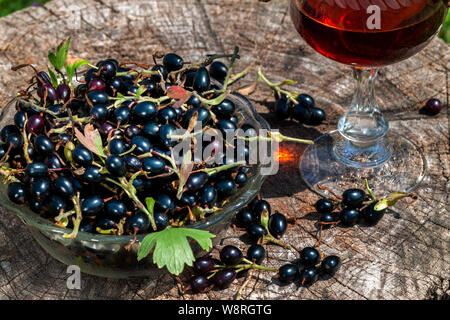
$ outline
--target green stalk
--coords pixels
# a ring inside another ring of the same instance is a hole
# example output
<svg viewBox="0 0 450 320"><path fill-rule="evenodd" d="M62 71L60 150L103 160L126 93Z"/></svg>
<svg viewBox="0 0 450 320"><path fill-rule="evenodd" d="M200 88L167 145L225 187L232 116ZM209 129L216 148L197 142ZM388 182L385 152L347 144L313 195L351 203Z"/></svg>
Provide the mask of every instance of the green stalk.
<svg viewBox="0 0 450 320"><path fill-rule="evenodd" d="M79 229L80 224L82 220L82 216L80 204L80 194L78 191L77 195L72 198L72 201L74 205L74 209L76 214L76 218L74 222L74 227L72 233L70 234L65 233L63 236L64 238L73 239L77 236Z"/></svg>

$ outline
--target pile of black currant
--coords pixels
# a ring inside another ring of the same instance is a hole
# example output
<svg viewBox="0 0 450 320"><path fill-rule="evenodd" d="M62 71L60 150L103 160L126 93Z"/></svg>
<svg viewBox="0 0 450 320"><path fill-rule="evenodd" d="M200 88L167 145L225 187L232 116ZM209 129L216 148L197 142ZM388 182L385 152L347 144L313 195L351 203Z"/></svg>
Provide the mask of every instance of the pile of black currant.
<svg viewBox="0 0 450 320"><path fill-rule="evenodd" d="M287 218L282 214L278 212L272 213L270 203L257 196L247 206L236 213L234 221L234 226L241 230L245 230L250 240L259 243L271 242L282 246L289 247L279 240L286 231L288 226Z"/></svg>
<svg viewBox="0 0 450 320"><path fill-rule="evenodd" d="M275 92L275 105L273 111L277 120L285 120L289 118L293 118L302 124L312 126L317 126L323 123L326 119L326 114L324 110L315 106L315 99L309 95L304 93L300 94L294 99L283 93Z"/></svg>
<svg viewBox="0 0 450 320"><path fill-rule="evenodd" d="M247 251L247 256L245 257L240 249L232 245L227 245L222 248L219 253L220 259L215 259L211 256L207 256L196 259L193 265L193 271L195 275L191 277L189 284L186 290L191 290L195 293L205 292L213 288L224 289L230 286L239 274L250 269L255 269L274 272L277 272L277 269L267 268L260 265L265 257L265 250L263 246L258 244L253 244Z"/></svg>
<svg viewBox="0 0 450 320"><path fill-rule="evenodd" d="M200 121L204 127L221 131L232 130L245 126L245 130L254 128L238 115L234 103L226 97L230 93L226 88L230 76L228 67L216 59L229 56L233 61L238 57L236 50L234 54L208 56L199 63L185 63L182 57L174 53L154 56L155 66L136 63L121 63L111 58L100 61L84 72L84 79L74 86L62 73L56 89L48 73L35 71L32 86L20 92L16 102L16 112L13 124L5 126L0 133L0 151L1 175L8 184L8 196L13 203L26 205L38 214L62 226L73 230L69 237L75 237L78 231L107 234L135 234L166 229L167 225L179 227L201 219L217 210L248 181L251 167L225 155L229 146L225 141L214 141L203 144L204 149L214 144L222 144L223 156L221 166L195 162L189 170L174 163L172 148L179 141L172 135L177 128L192 129L193 122ZM155 201L152 211L145 203L150 196ZM223 85L212 85L211 78L215 79ZM185 184L180 187L182 178Z"/></svg>
<svg viewBox="0 0 450 320"><path fill-rule="evenodd" d="M317 201L314 206L317 211L320 215L319 220L319 226L322 228L327 228L333 225L340 224L345 227L351 227L358 223L362 223L366 225L374 226L381 220L387 209L375 210L375 205L378 203L372 197L363 190L355 188L352 188L344 191L342 195L339 199L332 199L322 198Z"/></svg>
<svg viewBox="0 0 450 320"><path fill-rule="evenodd" d="M300 258L292 263L286 264L279 268L277 276L278 280L284 284L288 284L298 280L300 285L307 287L315 283L321 276L324 280L331 278L339 269L341 265L341 259L335 255L326 256L321 262L321 254L316 248L310 247L306 247L300 251Z"/></svg>

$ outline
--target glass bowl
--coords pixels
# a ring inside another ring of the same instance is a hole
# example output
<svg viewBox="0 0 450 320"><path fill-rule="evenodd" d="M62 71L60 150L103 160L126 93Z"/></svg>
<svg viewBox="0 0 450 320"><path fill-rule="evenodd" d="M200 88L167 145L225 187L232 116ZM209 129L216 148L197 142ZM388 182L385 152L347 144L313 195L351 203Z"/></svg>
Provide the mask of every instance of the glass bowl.
<svg viewBox="0 0 450 320"><path fill-rule="evenodd" d="M59 227L50 221L38 215L25 206L17 205L10 201L7 195L7 185L0 183L0 205L7 209L16 213L29 229L34 238L46 252L59 261L67 265L77 265L82 272L101 277L126 279L158 276L167 270L158 268L153 262L151 253L138 263L137 256L139 245L146 234L136 236L136 242L128 251L125 247L133 240L133 236L116 236L79 232L75 239L65 239L62 234L69 232L66 228ZM251 175L246 185L239 189L221 209L205 219L186 227L206 230L217 236L212 239L214 245L218 243L234 215L238 210L248 204L259 191L267 175L261 175L261 169L266 168L261 164L256 164L250 169ZM257 129L269 129L268 123L258 115L254 107L248 99L237 93L232 93L228 97L236 106L236 113L239 119L245 118L246 122ZM15 112L15 103L9 103L2 111L0 118L0 128L12 123ZM195 243L191 245L196 256L205 252ZM271 145L269 144L268 149L270 153Z"/></svg>

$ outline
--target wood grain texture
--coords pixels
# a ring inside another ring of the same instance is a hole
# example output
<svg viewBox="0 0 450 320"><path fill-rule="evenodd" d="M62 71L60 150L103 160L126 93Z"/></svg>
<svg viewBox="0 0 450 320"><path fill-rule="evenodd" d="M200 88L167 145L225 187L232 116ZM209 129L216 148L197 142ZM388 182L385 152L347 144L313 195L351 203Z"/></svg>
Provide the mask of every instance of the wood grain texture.
<svg viewBox="0 0 450 320"><path fill-rule="evenodd" d="M294 122L276 123L268 111L273 98L267 88L260 87L251 98L259 112L268 119L272 127L280 128L283 134L304 138L315 138L331 129L350 103L353 91L352 77L347 67L333 63L311 50L296 33L289 18L287 1L259 2L255 0L226 0L220 1L204 0L79 0L55 0L40 8L30 8L0 19L0 105L4 105L30 77L29 70L10 71L11 66L26 61L31 61L40 69L46 68L46 53L67 36L72 36L72 54L95 62L107 56L123 61L136 60L151 63L151 50L174 51L193 61L208 53L231 52L236 44L241 48L241 57L236 68L241 69L254 62L261 66L265 74L274 81L290 78L299 82L291 88L315 96L319 106L326 110L331 124L313 128L300 126ZM417 192L420 199L412 205L402 202L375 227L333 228L324 232L320 250L326 254L348 255L339 273L333 279L318 282L308 289L294 285L280 286L267 272L255 272L248 286L243 292L243 299L448 299L450 294L449 169L449 136L448 107L437 117L421 116L418 111L430 97L438 97L448 106L450 58L449 46L436 38L423 52L399 64L382 69L377 87L379 103L391 126L400 130L423 149L429 165L427 177ZM33 239L22 223L13 213L0 209L0 299L232 299L244 279L240 278L228 289L199 295L181 294L174 279L169 274L158 279L126 280L109 280L82 274L81 290L68 290L66 286L66 267L46 254ZM284 240L298 248L315 244L315 230L312 204L318 199L302 182L297 169L298 159L281 164L279 173L266 181L260 194L269 201L274 209L297 219L297 224L289 228ZM275 246L267 246L268 258L264 264L273 268L298 258L298 254ZM236 244L245 250L246 240L242 233L229 229L221 244ZM299 155L305 147L286 143L284 148ZM254 71L243 83L250 83L255 77ZM181 278L186 279L190 274L184 273Z"/></svg>

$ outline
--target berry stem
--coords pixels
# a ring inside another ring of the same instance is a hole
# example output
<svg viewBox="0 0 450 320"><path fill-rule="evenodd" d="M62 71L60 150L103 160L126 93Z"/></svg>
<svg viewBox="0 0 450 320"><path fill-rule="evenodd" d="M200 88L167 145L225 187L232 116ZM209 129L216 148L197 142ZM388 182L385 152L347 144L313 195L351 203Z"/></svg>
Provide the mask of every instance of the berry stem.
<svg viewBox="0 0 450 320"><path fill-rule="evenodd" d="M63 236L64 238L73 239L77 236L79 229L80 224L82 220L82 216L80 202L80 194L78 191L77 195L72 198L72 201L74 205L74 209L76 214L76 218L73 218L73 221L74 225L72 233L70 234L65 233Z"/></svg>
<svg viewBox="0 0 450 320"><path fill-rule="evenodd" d="M279 97L281 94L285 94L293 103L297 104L300 103L296 100L298 96L298 93L285 90L281 89L282 86L288 84L293 84L297 82L290 80L286 80L280 83L275 84L269 81L266 77L262 72L260 68L258 70L258 75L275 93L276 91Z"/></svg>

